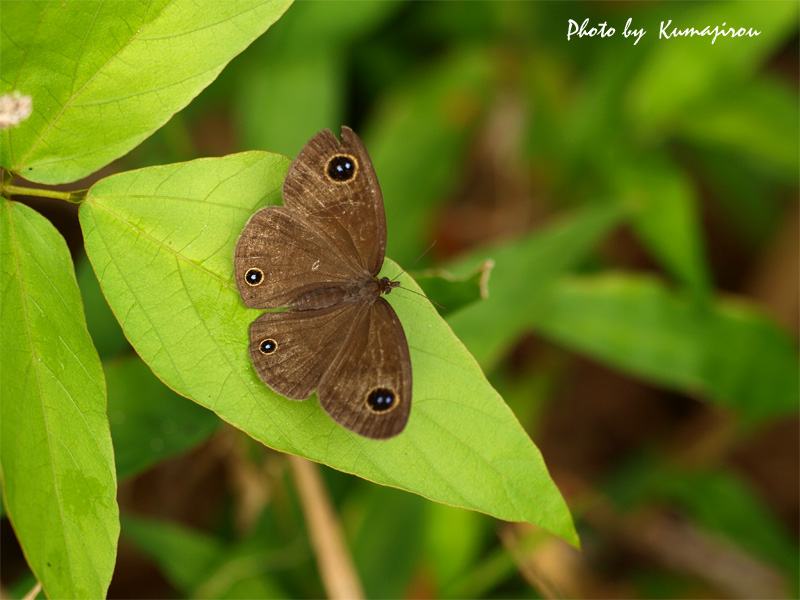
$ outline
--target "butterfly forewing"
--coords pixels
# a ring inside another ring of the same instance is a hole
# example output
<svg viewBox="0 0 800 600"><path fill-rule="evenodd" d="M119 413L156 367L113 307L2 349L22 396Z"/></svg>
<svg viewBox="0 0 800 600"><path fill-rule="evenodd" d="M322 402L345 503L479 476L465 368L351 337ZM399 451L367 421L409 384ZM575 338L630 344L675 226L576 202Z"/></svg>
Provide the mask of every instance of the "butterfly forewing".
<svg viewBox="0 0 800 600"><path fill-rule="evenodd" d="M343 256L331 246L328 238L315 231L303 218L285 207L266 207L257 212L249 221L237 243L235 258L235 270L238 287L245 305L256 308L276 308L288 306L300 295L314 289L346 284L355 277L363 276L363 270L352 256Z"/></svg>
<svg viewBox="0 0 800 600"><path fill-rule="evenodd" d="M325 235L340 253L353 256L370 275L378 275L385 256L386 234L385 216L382 195L371 161L361 141L350 128L343 127L341 142L328 130L318 133L307 144L290 167L283 188L284 205L302 214L315 225L316 230Z"/></svg>

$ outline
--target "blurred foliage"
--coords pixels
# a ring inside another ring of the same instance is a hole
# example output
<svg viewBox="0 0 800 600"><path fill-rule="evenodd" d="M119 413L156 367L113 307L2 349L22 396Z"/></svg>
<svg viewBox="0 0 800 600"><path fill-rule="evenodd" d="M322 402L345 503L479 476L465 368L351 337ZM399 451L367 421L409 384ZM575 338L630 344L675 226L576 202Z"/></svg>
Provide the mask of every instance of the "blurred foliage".
<svg viewBox="0 0 800 600"><path fill-rule="evenodd" d="M797 437L782 435L779 448L746 469L741 456L785 422L797 423L799 381L796 330L797 266L770 272L776 294L756 297L754 280L770 268L775 247L794 221L789 252L796 259L800 113L797 88L798 3L791 2L611 3L503 2L336 2L298 2L265 34L239 55L193 103L115 165L120 170L258 148L293 155L317 130L349 124L362 136L375 164L386 204L390 257L409 268L434 239L438 244L411 269L432 299L446 305L444 315L536 441L576 516L585 555L564 555L557 541L543 537L515 548L497 534L504 526L487 516L441 505L326 469L325 479L368 597L530 597L554 586L567 596L690 597L759 594L794 598L798 592ZM168 583L154 593L193 597L304 597L324 595L297 500L281 457L261 454L254 443L236 458L268 471L268 497L245 533L236 528L237 486L221 486L223 510L196 527L127 516L121 534L158 566ZM118 474L123 479L205 440L217 429L212 413L183 401L157 381L133 354L106 309L90 269L77 263L89 328L105 365ZM671 562L667 550L637 536L638 518L666 514L712 542L692 567ZM757 38L658 39L659 22L670 18L677 27L742 26L761 30ZM576 407L609 402L633 377L640 394L590 436ZM567 20L614 25L615 37L565 40ZM624 383L582 389L576 379L591 377L584 356ZM759 575L744 583L733 568L725 589L712 574L714 561ZM636 46L620 34L628 18L648 32ZM632 441L611 437L624 424L643 432ZM778 487L764 484L776 460L781 475ZM486 259L495 263L484 282L476 275ZM112 581L110 596L126 594L119 583ZM530 576L526 560L537 565L539 579ZM198 493L198 483L175 479ZM176 496L192 506L185 490Z"/></svg>

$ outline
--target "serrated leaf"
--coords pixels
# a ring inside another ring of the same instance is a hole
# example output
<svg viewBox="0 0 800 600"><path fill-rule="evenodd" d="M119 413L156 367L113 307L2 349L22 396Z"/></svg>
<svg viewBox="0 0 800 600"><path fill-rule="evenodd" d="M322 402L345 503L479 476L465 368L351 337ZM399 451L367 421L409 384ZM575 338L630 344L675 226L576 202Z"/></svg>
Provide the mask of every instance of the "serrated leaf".
<svg viewBox="0 0 800 600"><path fill-rule="evenodd" d="M105 382L101 365L88 333L70 254L65 241L50 222L26 205L0 200L0 255L2 266L0 290L0 362L2 366L0 416L0 465L2 469L3 495L9 516L30 567L50 598L104 597L113 572L119 527L113 452L106 413Z"/></svg>
<svg viewBox="0 0 800 600"><path fill-rule="evenodd" d="M726 299L716 301L713 306L699 305L684 297L669 291L663 283L649 277L613 273L596 276L565 278L552 288L550 297L539 316L539 332L567 346L588 354L612 366L655 383L730 405L751 423L797 412L800 381L797 349L792 339L762 314L747 304Z"/></svg>
<svg viewBox="0 0 800 600"><path fill-rule="evenodd" d="M132 149L191 101L203 89L212 82L229 61L269 27L287 8L291 0L242 0L235 2L157 0L150 2L55 2L9 2L3 4L3 26L0 38L0 93L16 90L33 97L33 114L21 126L0 132L0 164L11 171L20 173L32 181L54 184L73 181L91 173Z"/></svg>
<svg viewBox="0 0 800 600"><path fill-rule="evenodd" d="M233 253L235 242L249 217L264 204L277 204L288 160L280 156L253 152L120 174L101 181L92 188L79 211L87 252L110 304L132 344L157 375L174 390L215 411L219 416L270 447L303 456L376 482L412 491L431 499L484 512L509 520L534 522L574 543L578 542L566 505L549 477L541 455L502 400L487 382L476 362L424 298L398 290L388 298L404 326L409 343L414 373L414 409L405 433L385 442L363 439L335 424L314 401L290 402L273 393L257 377L248 358L248 327L260 312L244 308L233 280ZM404 288L420 290L406 275L400 279ZM398 273L398 267L387 259L385 272Z"/></svg>

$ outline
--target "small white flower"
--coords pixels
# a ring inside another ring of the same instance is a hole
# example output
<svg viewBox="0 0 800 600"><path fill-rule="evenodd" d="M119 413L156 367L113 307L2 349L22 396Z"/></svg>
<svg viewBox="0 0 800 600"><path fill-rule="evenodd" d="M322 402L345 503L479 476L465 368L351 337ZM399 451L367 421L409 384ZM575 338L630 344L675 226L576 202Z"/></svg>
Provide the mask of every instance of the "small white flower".
<svg viewBox="0 0 800 600"><path fill-rule="evenodd" d="M0 130L11 128L29 117L32 111L32 97L28 95L22 95L17 91L11 92L13 93L0 95Z"/></svg>

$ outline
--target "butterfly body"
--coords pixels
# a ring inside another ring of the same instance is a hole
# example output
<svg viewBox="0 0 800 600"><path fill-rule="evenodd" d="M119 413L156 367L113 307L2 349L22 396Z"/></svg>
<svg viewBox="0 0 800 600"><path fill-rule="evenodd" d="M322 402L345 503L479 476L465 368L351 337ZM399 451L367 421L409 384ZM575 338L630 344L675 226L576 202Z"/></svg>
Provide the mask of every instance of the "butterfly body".
<svg viewBox="0 0 800 600"><path fill-rule="evenodd" d="M357 135L343 126L341 143L326 129L312 138L291 165L283 187L284 206L264 207L251 218L237 242L235 258L236 282L245 305L255 308L288 308L281 312L265 312L250 326L250 354L256 372L270 388L291 399L306 399L316 391L321 405L337 422L363 436L381 439L398 435L406 425L411 405L411 365L407 342L400 321L384 296L400 283L378 277L385 255L386 229L382 195L369 157Z"/></svg>
<svg viewBox="0 0 800 600"><path fill-rule="evenodd" d="M386 277L379 279L371 275L360 280L344 285L316 288L303 293L290 302L289 306L295 310L311 310L329 307L344 302L361 303L376 299L383 294L388 294L393 288L398 286L399 282L393 282Z"/></svg>

